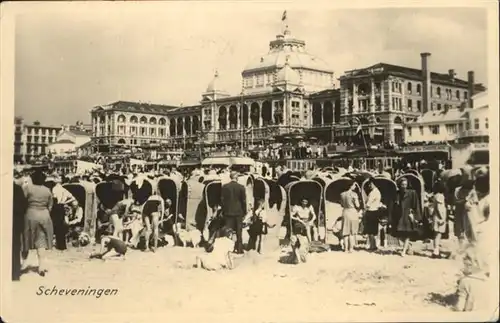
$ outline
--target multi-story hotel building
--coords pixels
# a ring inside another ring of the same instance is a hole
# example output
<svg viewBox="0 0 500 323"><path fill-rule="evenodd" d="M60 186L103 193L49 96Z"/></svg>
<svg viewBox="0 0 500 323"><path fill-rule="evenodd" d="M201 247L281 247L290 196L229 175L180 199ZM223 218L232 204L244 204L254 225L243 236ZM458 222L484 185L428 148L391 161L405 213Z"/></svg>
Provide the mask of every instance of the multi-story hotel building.
<svg viewBox="0 0 500 323"><path fill-rule="evenodd" d="M42 125L38 122L34 122L33 124L29 124L25 123L24 119L20 117L16 117L14 121L15 126L14 145L14 163L29 162L30 158L39 155L48 153L47 148L48 145L56 141L57 137L62 130L62 126L46 126Z"/></svg>
<svg viewBox="0 0 500 323"><path fill-rule="evenodd" d="M91 110L92 126L92 132L95 143L101 150L105 150L112 146L141 146L165 144L181 144L187 141L192 141L199 129L199 122L200 106L184 107L179 107L122 101L118 101L108 105L95 107Z"/></svg>
<svg viewBox="0 0 500 323"><path fill-rule="evenodd" d="M405 140L405 125L411 128L416 119L424 123L446 114L451 118L450 122L459 123L460 109L470 104L470 99L473 94L485 90L482 84L474 84L474 71L469 72L467 81L457 78L453 69L446 74L435 73L430 71L430 53L421 53L421 70L381 63L365 68L346 72L340 79L342 108L341 113L341 124L336 126L335 135L337 140L345 140L354 135L359 124L361 124L365 138L401 143Z"/></svg>

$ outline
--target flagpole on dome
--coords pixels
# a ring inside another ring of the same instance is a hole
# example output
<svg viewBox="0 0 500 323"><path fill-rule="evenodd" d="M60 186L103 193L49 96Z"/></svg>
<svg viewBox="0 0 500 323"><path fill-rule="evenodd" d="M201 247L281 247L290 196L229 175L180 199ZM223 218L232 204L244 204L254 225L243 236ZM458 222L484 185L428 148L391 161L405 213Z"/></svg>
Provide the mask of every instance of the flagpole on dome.
<svg viewBox="0 0 500 323"><path fill-rule="evenodd" d="M283 12L281 20L284 26L283 31L283 35L288 28L287 21L287 12L285 9L284 12Z"/></svg>

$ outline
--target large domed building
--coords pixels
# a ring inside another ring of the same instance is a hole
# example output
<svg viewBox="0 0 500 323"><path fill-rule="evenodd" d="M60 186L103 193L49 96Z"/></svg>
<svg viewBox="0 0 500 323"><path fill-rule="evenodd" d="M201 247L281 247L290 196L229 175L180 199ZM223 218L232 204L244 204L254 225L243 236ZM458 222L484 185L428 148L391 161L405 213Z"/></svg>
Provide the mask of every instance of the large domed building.
<svg viewBox="0 0 500 323"><path fill-rule="evenodd" d="M111 104L94 107L91 112L94 138L97 146L136 146L164 144L171 146L184 146L200 141L213 144L261 142L283 136L303 134L307 130L316 129L315 137L331 136L330 128L340 115L340 91L333 87L334 73L325 61L308 52L305 41L293 37L289 28L286 25L282 32L269 42L269 51L251 60L243 69L241 92L232 95L219 85L221 76L217 71L209 82L198 105L174 107L144 103L118 101Z"/></svg>
<svg viewBox="0 0 500 323"><path fill-rule="evenodd" d="M234 141L262 141L289 134L303 133L305 129L310 128L313 122L327 126L333 124L334 108L336 102L340 111L340 93L334 90L334 73L325 61L307 52L305 41L293 37L287 25L283 32L270 41L268 53L259 56L249 62L242 71L242 91L238 95L232 96L218 86L220 75L216 72L202 96L201 107L201 115L204 138L210 142L224 143ZM328 97L318 97L325 102L316 104L317 108L314 114L322 114L319 118L313 118L311 96L315 94L327 91Z"/></svg>
<svg viewBox="0 0 500 323"><path fill-rule="evenodd" d="M280 70L284 68L286 63L298 75L299 79L294 81L299 82L306 93L317 92L323 90L332 88L333 84L333 72L329 67L325 61L307 52L305 41L297 39L292 37L290 31L287 27L283 34L277 35L275 40L272 40L269 44L270 49L268 53L253 60L246 66L242 73L243 83L243 89L249 93L257 93L272 90L272 86Z"/></svg>

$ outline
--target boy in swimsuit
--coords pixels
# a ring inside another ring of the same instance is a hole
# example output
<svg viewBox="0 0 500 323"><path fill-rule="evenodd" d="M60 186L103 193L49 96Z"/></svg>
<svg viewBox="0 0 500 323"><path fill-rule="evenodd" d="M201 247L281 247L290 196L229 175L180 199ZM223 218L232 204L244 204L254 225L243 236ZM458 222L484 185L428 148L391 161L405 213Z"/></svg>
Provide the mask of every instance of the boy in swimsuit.
<svg viewBox="0 0 500 323"><path fill-rule="evenodd" d="M96 258L97 259L103 259L103 257L111 251L114 250L118 256L122 256L124 257L127 251L127 244L123 241L120 239L113 236L107 235L109 236L104 236L101 240L101 249L99 253L94 253L90 255L90 259Z"/></svg>

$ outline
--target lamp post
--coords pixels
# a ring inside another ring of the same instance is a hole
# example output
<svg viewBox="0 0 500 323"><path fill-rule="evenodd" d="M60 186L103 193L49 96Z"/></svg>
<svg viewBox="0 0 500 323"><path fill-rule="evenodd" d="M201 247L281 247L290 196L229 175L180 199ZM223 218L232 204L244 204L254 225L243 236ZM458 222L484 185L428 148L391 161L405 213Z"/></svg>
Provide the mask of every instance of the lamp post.
<svg viewBox="0 0 500 323"><path fill-rule="evenodd" d="M243 88L240 94L240 107L239 112L240 116L240 134L241 146L241 150L240 154L243 154L244 145L244 141L243 120L243 107L244 103L243 99L244 93L244 91Z"/></svg>

